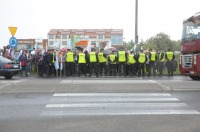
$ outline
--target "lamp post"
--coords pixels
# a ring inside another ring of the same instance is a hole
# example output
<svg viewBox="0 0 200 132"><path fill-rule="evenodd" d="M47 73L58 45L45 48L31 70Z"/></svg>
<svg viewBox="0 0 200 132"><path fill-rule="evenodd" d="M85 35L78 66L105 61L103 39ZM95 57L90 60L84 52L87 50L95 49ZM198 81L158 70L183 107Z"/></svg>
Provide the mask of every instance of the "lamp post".
<svg viewBox="0 0 200 132"><path fill-rule="evenodd" d="M135 44L138 44L138 0L136 0L135 3Z"/></svg>

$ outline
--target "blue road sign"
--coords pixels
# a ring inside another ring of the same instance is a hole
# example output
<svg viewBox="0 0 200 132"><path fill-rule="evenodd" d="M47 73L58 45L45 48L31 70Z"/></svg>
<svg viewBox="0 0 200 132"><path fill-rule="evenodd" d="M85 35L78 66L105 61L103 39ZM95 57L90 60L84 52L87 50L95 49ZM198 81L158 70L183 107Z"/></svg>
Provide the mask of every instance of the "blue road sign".
<svg viewBox="0 0 200 132"><path fill-rule="evenodd" d="M18 43L18 41L15 37L11 37L9 41L10 46L11 48L15 48Z"/></svg>

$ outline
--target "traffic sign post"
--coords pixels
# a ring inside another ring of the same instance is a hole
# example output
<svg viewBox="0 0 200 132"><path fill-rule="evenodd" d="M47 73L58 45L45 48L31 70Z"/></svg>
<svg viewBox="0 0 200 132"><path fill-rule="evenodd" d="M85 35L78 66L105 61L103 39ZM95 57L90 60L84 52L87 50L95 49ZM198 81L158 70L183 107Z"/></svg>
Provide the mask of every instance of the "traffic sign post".
<svg viewBox="0 0 200 132"><path fill-rule="evenodd" d="M15 48L18 43L18 41L15 37L11 37L9 41L9 44L11 48Z"/></svg>

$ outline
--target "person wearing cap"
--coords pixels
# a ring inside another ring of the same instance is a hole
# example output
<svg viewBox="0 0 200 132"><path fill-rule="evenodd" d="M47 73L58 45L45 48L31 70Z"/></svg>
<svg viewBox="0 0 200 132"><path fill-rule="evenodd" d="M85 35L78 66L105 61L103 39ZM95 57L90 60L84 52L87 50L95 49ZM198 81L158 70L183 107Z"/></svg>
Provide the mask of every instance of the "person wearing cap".
<svg viewBox="0 0 200 132"><path fill-rule="evenodd" d="M75 57L74 54L71 49L67 49L66 58L66 64L65 62L66 66L66 75L69 76L74 76L74 71L75 67L74 60Z"/></svg>
<svg viewBox="0 0 200 132"><path fill-rule="evenodd" d="M113 71L114 72L114 76L116 76L116 70L117 66L116 68L117 61L117 57L115 51L112 51L112 52L108 57L109 73L109 76L112 76Z"/></svg>
<svg viewBox="0 0 200 132"><path fill-rule="evenodd" d="M94 71L97 78L99 76L98 73L97 65L98 59L96 52L95 48L94 50L93 48L92 50L88 55L89 69L89 77L91 77L93 69L94 69Z"/></svg>
<svg viewBox="0 0 200 132"><path fill-rule="evenodd" d="M117 54L118 65L119 67L118 66L119 71L119 75L120 77L122 73L123 73L124 76L126 76L126 71L125 73L126 69L125 70L126 66L127 58L127 53L125 52L123 48L121 48L119 52ZM122 71L122 67L123 68L123 72Z"/></svg>
<svg viewBox="0 0 200 132"><path fill-rule="evenodd" d="M141 75L141 71L142 73L143 78L145 75L145 64L148 58L147 57L143 52L143 50L140 50L140 51L136 59L138 62L138 75L140 78Z"/></svg>
<svg viewBox="0 0 200 132"><path fill-rule="evenodd" d="M172 53L171 49L168 49L168 50L165 55L166 63L166 65L168 73L168 77L173 76L173 62L175 58L175 56L173 52Z"/></svg>
<svg viewBox="0 0 200 132"><path fill-rule="evenodd" d="M161 50L163 49L159 49L157 55L157 59L158 57L157 61L157 65L159 73L159 76L162 77L163 70L164 66L165 57L165 53Z"/></svg>
<svg viewBox="0 0 200 132"><path fill-rule="evenodd" d="M107 62L106 57L107 56L103 53L103 49L102 48L98 54L99 66L99 72L101 77L104 69L104 74L106 77L107 73L106 60Z"/></svg>
<svg viewBox="0 0 200 132"><path fill-rule="evenodd" d="M153 69L153 74L155 78L156 75L156 66L157 56L155 52L154 53L152 49L149 49L149 68L148 77L152 76L151 75L151 69Z"/></svg>

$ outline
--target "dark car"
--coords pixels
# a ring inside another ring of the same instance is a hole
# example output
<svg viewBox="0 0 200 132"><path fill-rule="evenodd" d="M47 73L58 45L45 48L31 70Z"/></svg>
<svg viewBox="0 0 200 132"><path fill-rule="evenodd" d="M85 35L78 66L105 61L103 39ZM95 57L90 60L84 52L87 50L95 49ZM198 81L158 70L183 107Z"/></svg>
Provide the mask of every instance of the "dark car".
<svg viewBox="0 0 200 132"><path fill-rule="evenodd" d="M2 56L0 56L0 76L4 76L6 79L10 79L11 78L15 75L17 75L20 71L20 67L19 63L12 61Z"/></svg>

